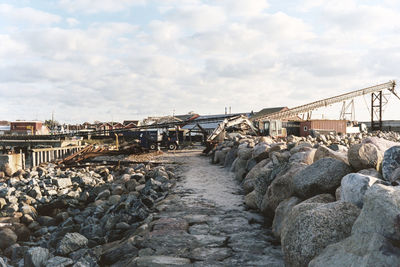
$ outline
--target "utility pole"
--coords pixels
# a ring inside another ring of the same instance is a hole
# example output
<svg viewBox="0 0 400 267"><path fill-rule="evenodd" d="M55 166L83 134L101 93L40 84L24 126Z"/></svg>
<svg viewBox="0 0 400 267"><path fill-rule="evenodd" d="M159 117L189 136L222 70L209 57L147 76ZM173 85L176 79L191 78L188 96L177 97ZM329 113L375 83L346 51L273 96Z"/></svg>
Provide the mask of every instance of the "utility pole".
<svg viewBox="0 0 400 267"><path fill-rule="evenodd" d="M54 111L52 111L52 115L51 126L51 133L54 134Z"/></svg>

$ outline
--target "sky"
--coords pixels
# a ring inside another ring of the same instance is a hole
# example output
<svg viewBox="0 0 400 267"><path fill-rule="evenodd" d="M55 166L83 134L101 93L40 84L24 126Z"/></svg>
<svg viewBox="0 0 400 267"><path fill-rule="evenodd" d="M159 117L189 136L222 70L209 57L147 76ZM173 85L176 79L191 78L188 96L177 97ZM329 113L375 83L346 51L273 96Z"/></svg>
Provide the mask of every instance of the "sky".
<svg viewBox="0 0 400 267"><path fill-rule="evenodd" d="M89 121L117 121L139 119L149 116L183 114L193 111L200 114L221 114L229 106L233 112L248 112L270 107L283 106L294 107L325 98L397 79L400 75L400 0L286 0L52 0L0 0L0 120L33 119L46 120L53 115L59 122L78 123ZM369 120L370 95L356 99L356 120ZM384 112L384 119L400 119L400 100L391 95ZM328 108L314 111L315 118L339 119L341 103Z"/></svg>

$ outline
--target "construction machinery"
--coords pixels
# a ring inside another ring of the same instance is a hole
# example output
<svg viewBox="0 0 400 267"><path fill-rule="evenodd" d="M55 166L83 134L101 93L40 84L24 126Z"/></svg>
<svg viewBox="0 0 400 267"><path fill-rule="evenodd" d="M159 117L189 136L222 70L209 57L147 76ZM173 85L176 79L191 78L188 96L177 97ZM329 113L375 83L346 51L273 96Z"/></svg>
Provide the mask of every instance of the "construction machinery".
<svg viewBox="0 0 400 267"><path fill-rule="evenodd" d="M205 143L206 147L203 153L207 153L213 149L218 143L224 140L226 132L230 130L230 128L234 128L242 130L250 130L254 135L259 135L259 131L247 117L243 115L239 115L234 117L224 119L214 130L207 138Z"/></svg>
<svg viewBox="0 0 400 267"><path fill-rule="evenodd" d="M285 137L287 134L286 128L283 127L282 121L291 118L293 118L301 114L307 114L307 120L311 119L312 111L318 108L325 107L336 103L343 102L343 107L341 113L341 117L344 117L347 113L346 109L351 108L354 110L354 103L353 98L370 94L371 94L371 129L374 130L382 128L382 108L387 101L383 92L383 91L387 90L398 98L400 99L399 95L395 91L395 81L389 81L389 82L370 87L317 101L304 105L293 108L264 115L250 120L243 116L233 117L233 118L224 120L207 139L207 147L205 152L212 150L208 147L213 147L222 136L221 134L229 127L245 123L258 135L262 135L274 137ZM344 102L348 100L352 100L349 105Z"/></svg>
<svg viewBox="0 0 400 267"><path fill-rule="evenodd" d="M281 120L297 116L300 114L307 114L307 120L311 119L312 111L318 108L325 107L337 103L342 102L353 99L357 97L366 95L371 94L371 130L377 130L382 128L382 114L383 106L387 103L387 99L383 91L387 90L398 98L400 99L399 95L395 91L395 81L389 81L389 82L366 88L359 90L354 91L337 96L317 101L311 103L286 110L273 113L262 116L253 121L262 121ZM346 114L346 108L352 107L350 105L346 105L344 102L342 110L342 114Z"/></svg>

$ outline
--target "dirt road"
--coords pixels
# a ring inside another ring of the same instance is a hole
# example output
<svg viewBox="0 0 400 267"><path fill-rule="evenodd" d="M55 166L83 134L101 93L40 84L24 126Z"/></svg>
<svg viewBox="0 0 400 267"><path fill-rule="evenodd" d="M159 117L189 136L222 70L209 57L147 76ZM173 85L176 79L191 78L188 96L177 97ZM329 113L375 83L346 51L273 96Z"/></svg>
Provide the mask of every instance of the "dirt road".
<svg viewBox="0 0 400 267"><path fill-rule="evenodd" d="M230 172L218 166L210 164L208 158L201 155L200 151L192 150L165 154L164 157L169 161L175 161L180 163L178 174L180 178L177 184L168 198L161 202L157 207L160 212L156 215L156 219L153 223L149 237L143 243L143 250L137 262L139 266L174 266L178 265L193 266L284 266L280 247L273 245L274 241L269 230L263 226L263 217L246 209L243 203L245 198L241 193L241 189Z"/></svg>

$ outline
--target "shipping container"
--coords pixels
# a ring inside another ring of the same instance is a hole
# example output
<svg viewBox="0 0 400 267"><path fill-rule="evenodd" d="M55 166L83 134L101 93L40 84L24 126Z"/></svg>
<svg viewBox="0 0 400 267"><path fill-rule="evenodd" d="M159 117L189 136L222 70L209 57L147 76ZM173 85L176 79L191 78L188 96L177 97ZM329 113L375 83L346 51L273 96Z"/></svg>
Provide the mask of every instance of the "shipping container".
<svg viewBox="0 0 400 267"><path fill-rule="evenodd" d="M337 134L346 134L347 121L345 120L311 120L307 121L304 121L300 123L300 135L304 137L310 135L312 131L317 131L322 133L333 132Z"/></svg>

